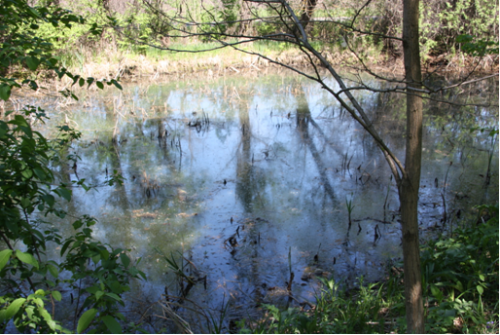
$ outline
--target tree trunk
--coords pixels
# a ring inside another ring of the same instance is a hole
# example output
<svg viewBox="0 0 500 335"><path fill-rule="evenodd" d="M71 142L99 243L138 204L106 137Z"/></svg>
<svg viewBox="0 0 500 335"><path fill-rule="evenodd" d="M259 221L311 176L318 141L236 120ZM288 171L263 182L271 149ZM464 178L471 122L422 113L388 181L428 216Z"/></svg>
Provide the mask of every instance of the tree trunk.
<svg viewBox="0 0 500 335"><path fill-rule="evenodd" d="M242 20L237 31L238 36L239 35L246 35L250 33L250 30L252 26L251 21L245 21L251 19L252 15L250 7L250 3L247 2L243 0L240 0L239 5L239 19Z"/></svg>
<svg viewBox="0 0 500 335"><path fill-rule="evenodd" d="M305 30L309 33L308 34L312 31L312 26L308 25L313 15L313 13L317 3L317 0L303 0L303 5L302 14L300 18L300 22Z"/></svg>
<svg viewBox="0 0 500 335"><path fill-rule="evenodd" d="M421 88L421 70L419 48L419 0L404 0L403 23L403 42L405 73L407 84L407 130L405 168L406 175L402 179L399 189L400 200L401 204L403 245L404 268L404 276L406 315L408 333L421 333L425 332L422 292L418 221L418 195L420 182L422 142L422 99L412 88Z"/></svg>

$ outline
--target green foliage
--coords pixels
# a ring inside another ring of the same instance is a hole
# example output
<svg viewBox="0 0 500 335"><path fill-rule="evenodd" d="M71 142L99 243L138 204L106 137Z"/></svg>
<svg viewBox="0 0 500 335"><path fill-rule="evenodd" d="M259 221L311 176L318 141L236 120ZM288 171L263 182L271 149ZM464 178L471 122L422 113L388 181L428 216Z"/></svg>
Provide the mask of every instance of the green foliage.
<svg viewBox="0 0 500 335"><path fill-rule="evenodd" d="M420 14L420 22L422 51L425 54L448 52L454 51L459 45L460 41L456 40L458 36L463 35L475 36L481 41L490 42L498 44L498 33L492 33L498 30L498 1L479 0L475 1L467 0L458 0L453 2L436 0L431 2L421 2Z"/></svg>
<svg viewBox="0 0 500 335"><path fill-rule="evenodd" d="M53 45L45 39L40 37L38 33L41 23L50 25L56 29L62 26L67 27L71 27L73 23L82 23L83 19L66 10L59 8L52 10L45 7L32 7L28 5L26 1L16 0L8 1L4 0L0 2L0 15L2 18L0 25L0 36L1 46L0 51L1 67L5 69L16 64L22 64L28 67L32 71L36 71L40 65L44 65L50 68L54 67L57 61L52 57Z"/></svg>
<svg viewBox="0 0 500 335"><path fill-rule="evenodd" d="M488 212L490 218L487 222L456 230L453 237L430 241L422 250L421 257L426 309L426 327L428 332L435 333L463 332L474 333L494 332L498 324L499 241L498 206L484 206L479 209L483 213ZM313 309L306 311L293 308L282 309L271 305L265 305L266 316L259 321L249 323L241 322L240 327L242 333L376 333L405 332L405 305L402 281L404 276L395 263L386 282L364 284L362 278L356 288L350 289L343 288L333 280L322 280L323 288Z"/></svg>
<svg viewBox="0 0 500 335"><path fill-rule="evenodd" d="M0 251L0 273L3 283L10 286L12 292L0 297L0 324L3 329L11 318L18 330L23 332L29 329L46 332L61 331L61 327L45 309L44 302L49 294L58 301L63 297L54 288L62 284L81 289L88 295L80 310L89 308L99 312L93 323L97 330L104 332L117 330L116 318L124 320L123 316L118 311L118 305L124 305L121 296L128 291L130 278L145 278L144 274L136 269L124 250L111 248L93 240L91 227L96 221L86 215L72 223L76 234L63 241L57 231L43 228L45 221L39 217L51 214L63 217L67 214L58 207L58 199L71 200L71 185L61 184L54 186L54 177L48 166L63 158L59 156L60 148L67 145L80 135L66 127L60 127L61 135L53 141L48 141L39 133L33 130L26 118L21 115L15 115L12 121L0 121L0 214L4 218L0 224L0 235L9 248ZM65 256L62 264L46 258L47 241L54 242L62 246L61 256ZM42 110L33 108L23 111L41 121L44 114ZM59 273L64 270L69 271L70 277L64 280L59 279ZM19 241L26 245L26 252L13 247ZM89 319L88 314L84 313L79 322L79 327ZM74 182L74 186L88 187L82 181ZM39 287L50 287L49 291L40 290ZM82 279L87 285L82 288Z"/></svg>
<svg viewBox="0 0 500 335"><path fill-rule="evenodd" d="M16 329L23 333L29 332L35 330L47 333L59 333L65 330L52 318L52 317L45 307L45 303L50 295L60 297L60 293L57 291L49 292L39 289L34 293L27 296L27 298L22 298L0 297L0 305L2 308L0 311L0 323L4 325L7 320L13 319Z"/></svg>
<svg viewBox="0 0 500 335"><path fill-rule="evenodd" d="M276 32L279 26L277 24L266 22L258 22L255 26L257 32L259 36L264 36L272 34Z"/></svg>
<svg viewBox="0 0 500 335"><path fill-rule="evenodd" d="M39 69L42 68L54 71L59 79L66 76L73 80L73 86L77 83L82 87L86 82L89 86L94 83L102 90L105 84L121 88L117 80L96 80L92 78L83 78L78 75L74 75L58 65L58 61L53 55L54 45L48 40L39 34L40 24L49 24L56 29L61 25L67 28L71 28L73 23L83 24L84 19L58 7L53 8L29 6L25 0L2 0L0 4L0 15L2 19L0 26L0 99L5 100L9 99L12 89L26 85L32 89L39 89L36 80ZM14 65L19 65L27 69L28 73L22 76L26 78L20 83L16 77L5 77ZM75 98L71 91L67 90L60 93Z"/></svg>
<svg viewBox="0 0 500 335"><path fill-rule="evenodd" d="M483 56L486 54L498 54L499 52L498 42L488 41L483 39L477 40L479 41L474 41L474 37L470 35L460 35L456 37L456 42L462 45L462 49L465 53L470 54L474 56Z"/></svg>
<svg viewBox="0 0 500 335"><path fill-rule="evenodd" d="M310 311L301 311L295 308L289 308L282 310L275 306L269 305L264 305L267 313L265 318L258 322L256 326L249 329L244 328L241 332L263 333L377 333L386 331L383 314L379 312L384 308L390 307L394 299L400 299L400 296L388 294L388 287L376 283L365 285L361 277L358 288L349 290L341 288L334 280L322 280L323 288L321 293L317 298L317 303L314 309Z"/></svg>
<svg viewBox="0 0 500 335"><path fill-rule="evenodd" d="M57 287L68 287L77 291L85 299L80 307L77 303L75 318L83 311L78 323L77 332L84 332L91 326L93 332L122 332L120 321L124 321L124 317L117 308L123 305L122 295L130 290L129 279L145 277L132 263L124 250L112 248L92 239L92 226L96 221L86 215L72 223L76 233L64 241L56 229L51 228L46 220L51 214L62 218L67 215L59 205L61 201L71 201L73 187L81 187L87 190L93 187L81 179L70 184L58 183L49 167L54 164L77 159L75 154L61 156L80 135L68 126L61 126L55 139L48 140L31 126L46 119L45 111L38 107L27 106L19 112L7 111L0 122L0 234L4 244L0 254L0 275L4 288L10 288L0 299L0 329L5 332L7 325L11 320L19 332L68 333L47 309L47 301L60 301L64 299ZM98 81L93 78L83 78L56 66L57 60L52 56L53 45L37 35L40 22L49 23L56 27L60 24L70 27L71 23L82 23L81 19L59 8L31 7L24 1L11 0L0 2L0 12L3 16L0 73L0 99L8 100L12 89L27 83L33 89L39 88L35 79L26 79L20 85L15 78L8 78L4 76L12 65L26 66L30 75L35 73L41 65L54 71L59 78L67 76L80 86L96 84L101 90L107 84L122 88L116 80ZM47 248L49 242L61 246L62 262L49 259ZM122 181L117 175L107 181L107 185ZM59 274L64 270L69 274L62 280ZM76 98L69 89L62 94Z"/></svg>
<svg viewBox="0 0 500 335"><path fill-rule="evenodd" d="M489 212L492 218L485 223L481 223L474 227L467 227L456 230L454 237L446 239L429 242L423 251L421 259L424 276L423 286L426 290L427 298L429 305L427 327L430 332L443 332L452 330L454 321L459 318L466 328L472 325L474 328L468 331L484 332L481 327L485 327L487 322L485 310L498 310L498 288L499 276L498 272L499 246L498 207L484 206L479 210ZM498 319L498 313L494 318Z"/></svg>

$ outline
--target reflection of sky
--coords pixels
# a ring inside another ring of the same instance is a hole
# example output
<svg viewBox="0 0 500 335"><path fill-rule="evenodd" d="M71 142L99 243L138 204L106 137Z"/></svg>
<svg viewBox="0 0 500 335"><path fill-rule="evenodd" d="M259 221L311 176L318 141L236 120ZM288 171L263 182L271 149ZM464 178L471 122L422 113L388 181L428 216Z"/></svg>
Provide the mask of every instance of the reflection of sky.
<svg viewBox="0 0 500 335"><path fill-rule="evenodd" d="M248 304L262 285L283 288L288 277L288 251L291 247L292 269L295 273L294 294L311 297L316 282L313 274L329 276L352 284L354 276L365 275L370 281L381 275L381 263L401 253L397 210L399 206L394 182L388 190L389 172L383 157L365 133L319 85L295 79L271 77L264 80L222 80L217 83L194 83L189 88L172 85L125 85L123 92L107 91L101 96L93 95L81 98L81 105L59 107L84 133L81 145L75 147L82 160L78 165L79 176L95 183L105 181L105 171L119 170L127 180L123 187L107 187L86 193L81 190L74 191L73 214L88 213L100 219L95 231L96 237L110 244L132 249L132 257L144 257L143 264L149 275L152 290L164 290L166 265L154 248L166 254L184 248L185 255L203 272L208 274L208 292L196 286L193 296L211 297L212 302L220 301L223 290L238 295ZM444 132L441 127L462 128L460 118L442 120L427 114L432 132L425 132L421 197L419 213L423 231L439 223L442 213L441 194L450 160L454 162L448 173L446 194L448 210L455 211L462 205L454 195L458 192L478 192L479 172L484 174L488 156L470 147L490 148L486 137L469 138L460 142L456 138L464 135L464 131ZM403 160L405 120L394 107L401 104L398 95L386 103L375 93L354 92L391 148ZM361 223L355 222L347 236L347 200L354 205L352 217ZM157 186L152 197L145 196L144 176ZM227 241L232 235L239 241L233 256ZM196 129L187 123L201 121L205 115L211 122ZM302 129L300 114L308 111L311 121ZM498 159L494 159L494 183L498 185ZM166 139L158 139L159 126L169 133ZM378 224L381 238L374 244L375 228ZM319 247L319 264L312 264ZM383 206L387 195L388 206L385 218ZM110 145L114 131L118 145ZM482 126L487 123L483 108ZM377 220L394 222L386 225ZM328 195L326 183L333 192ZM243 198L252 203L246 207Z"/></svg>

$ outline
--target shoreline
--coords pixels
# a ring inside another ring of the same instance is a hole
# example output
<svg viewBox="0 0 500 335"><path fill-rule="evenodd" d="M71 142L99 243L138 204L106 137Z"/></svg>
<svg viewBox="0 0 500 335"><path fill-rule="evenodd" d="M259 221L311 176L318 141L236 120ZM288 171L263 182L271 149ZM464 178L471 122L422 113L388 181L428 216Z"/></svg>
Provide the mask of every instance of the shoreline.
<svg viewBox="0 0 500 335"><path fill-rule="evenodd" d="M93 57L84 61L82 66L74 65L68 66L68 70L83 77L93 77L97 79L118 79L125 83L146 80L155 81L169 79L182 80L194 78L214 79L229 76L255 76L289 72L295 73L282 65L313 74L312 67L307 57L295 49L278 52L269 52L269 58L273 58L284 65L275 64L257 55L245 55L238 51L220 52L216 54L202 53L186 56L185 60L174 60L170 53L163 57L128 54L117 50L114 55L107 53L104 60L92 61ZM437 57L429 57L422 63L422 73L426 75L439 76L451 81L460 80L466 77L478 77L499 73L499 55L488 55L482 58L446 55L441 55ZM377 75L389 77L393 80L403 79L404 74L404 66L402 57L390 60L384 55L369 56L364 60L368 69ZM353 55L347 52L333 51L324 53L325 57L338 72L350 73L356 75L364 73L370 75L368 71L362 68ZM68 77L58 80L53 74L46 70L41 70L38 75L41 86L46 85L67 88L71 88L73 83ZM321 74L328 74L326 69L318 66Z"/></svg>

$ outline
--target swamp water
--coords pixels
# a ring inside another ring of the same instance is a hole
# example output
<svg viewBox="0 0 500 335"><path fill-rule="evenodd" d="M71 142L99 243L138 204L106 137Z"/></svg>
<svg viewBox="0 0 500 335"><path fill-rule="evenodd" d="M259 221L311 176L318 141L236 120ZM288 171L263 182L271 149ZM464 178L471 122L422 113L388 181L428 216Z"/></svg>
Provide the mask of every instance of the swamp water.
<svg viewBox="0 0 500 335"><path fill-rule="evenodd" d="M137 319L156 301L165 301L164 293L180 297L182 290L165 257L175 260L196 282L193 286L183 283L185 296L195 303L185 302L179 313L198 305L208 310L219 311L228 305L226 321L254 315L256 306L263 303L285 304L289 301L287 291L291 270L295 275L290 287L295 299L290 304L313 300L319 289L319 278L333 278L348 287L355 286L360 275L367 281L381 279L389 259L400 257L401 245L397 191L383 156L366 132L318 85L295 77L267 76L252 79L228 78L215 81L191 81L157 84L125 84L123 91L109 89L103 92L78 92L79 102L48 97L20 98L18 102L43 105L51 117L46 130L65 122L83 133L82 139L72 147L81 158L76 169L66 164L54 168L61 181L85 178L90 183L103 183L115 169L126 179L123 186L103 187L86 193L81 189L74 189L72 202L66 208L71 216L87 214L99 219L94 231L95 237L113 246L128 249L132 259L142 258L139 268L148 275L148 281L135 283L128 310L131 319ZM477 215L469 210L476 204L498 201L498 137L470 129L498 127L498 107L457 106L429 100L425 105L423 161L419 213L422 238L429 237L435 229L456 227L464 217ZM404 154L405 96L361 91L355 94L390 147L402 160ZM498 104L498 82L490 81L451 92L435 99L464 103ZM71 234L72 228L66 221L58 225L63 234ZM152 318L151 325L159 328L162 320ZM196 312L183 316L196 323ZM349 230L348 210L351 209L352 225Z"/></svg>

